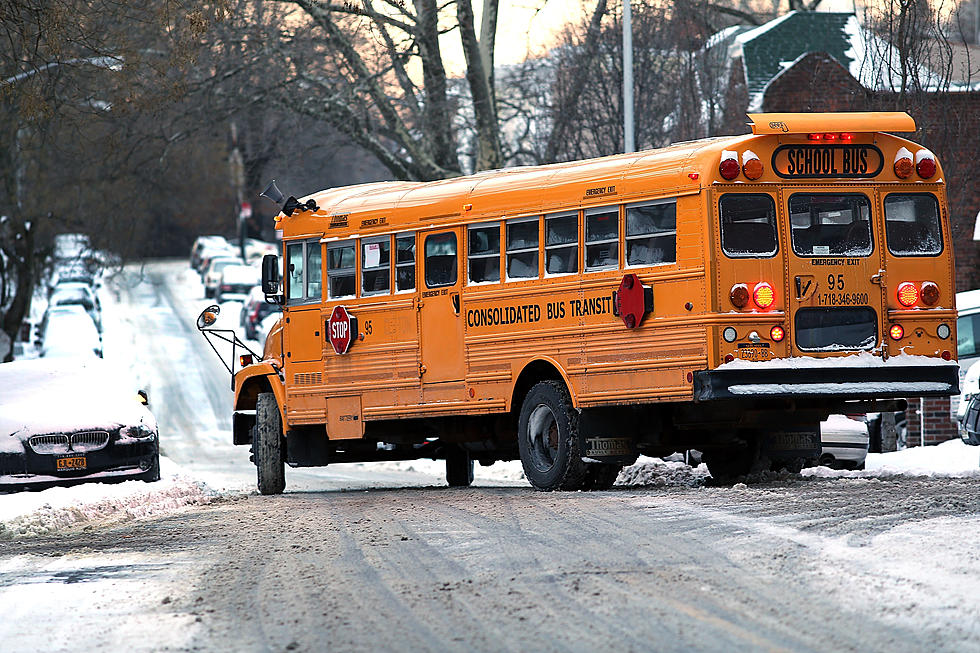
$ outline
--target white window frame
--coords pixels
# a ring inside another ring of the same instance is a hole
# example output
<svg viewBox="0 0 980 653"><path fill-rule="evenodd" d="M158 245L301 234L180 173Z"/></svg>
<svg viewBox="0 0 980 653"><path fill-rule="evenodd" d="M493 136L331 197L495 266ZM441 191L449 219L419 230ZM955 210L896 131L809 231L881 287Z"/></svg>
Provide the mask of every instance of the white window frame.
<svg viewBox="0 0 980 653"><path fill-rule="evenodd" d="M677 202L677 197L672 197L655 200L632 203L625 205L623 213L624 217L623 231L624 235L623 261L625 269L632 269L650 267L656 267L668 265L675 265L677 257L676 236L677 232L676 228L677 214L676 206ZM628 235L628 212L630 208L638 208L666 204L671 204L675 204L675 227L673 231L665 231L648 234L640 234L632 236ZM659 263L629 264L628 259L629 241L654 237L673 235L675 240L674 261Z"/></svg>
<svg viewBox="0 0 980 653"><path fill-rule="evenodd" d="M327 274L327 298L330 300L336 300L356 298L357 289L359 285L358 278L357 263L359 254L357 240L355 239L350 239L346 240L327 243L327 248L325 265ZM333 296L331 292L331 278L338 276L346 276L348 268L342 268L336 271L331 271L329 267L330 251L334 249L338 249L349 246L354 248L354 264L350 272L354 277L354 294L338 296Z"/></svg>
<svg viewBox="0 0 980 653"><path fill-rule="evenodd" d="M593 207L585 210L583 218L583 262L585 266L584 272L597 272L620 268L619 253L619 219L621 215L619 208L620 204L597 207ZM608 239L593 241L588 241L588 217L608 213L615 213L617 226L615 239ZM614 242L616 243L617 259L615 263L610 265L588 267L588 246L609 244Z"/></svg>
<svg viewBox="0 0 980 653"><path fill-rule="evenodd" d="M504 244L504 277L506 281L519 281L540 278L541 272L541 215L509 219L505 221L503 230ZM511 250L509 247L509 238L508 229L511 224L534 223L537 227L537 245L534 247L528 247ZM509 257L513 254L523 254L533 252L536 254L537 266L537 271L533 276L521 277L511 277L509 274Z"/></svg>
<svg viewBox="0 0 980 653"><path fill-rule="evenodd" d="M502 245L500 236L502 231L500 220L468 225L466 242L467 250L467 285L487 285L500 283L503 276L500 271L500 260ZM471 254L469 246L470 239L469 235L472 230L488 228L489 227L496 227L498 234L498 250L496 253L480 254ZM471 261L475 259L491 259L495 257L498 259L498 279L486 281L473 281L471 274Z"/></svg>
<svg viewBox="0 0 980 653"><path fill-rule="evenodd" d="M361 257L360 282L360 291L362 297L369 296L375 296L391 294L391 286L392 282L391 269L392 254L391 249L391 235L376 236L361 238L358 251ZM369 267L365 267L364 262L364 247L369 244L380 243L388 242L389 246L389 261L387 265L381 265ZM385 268L388 272L388 289L379 291L368 291L364 286L364 272L377 271Z"/></svg>

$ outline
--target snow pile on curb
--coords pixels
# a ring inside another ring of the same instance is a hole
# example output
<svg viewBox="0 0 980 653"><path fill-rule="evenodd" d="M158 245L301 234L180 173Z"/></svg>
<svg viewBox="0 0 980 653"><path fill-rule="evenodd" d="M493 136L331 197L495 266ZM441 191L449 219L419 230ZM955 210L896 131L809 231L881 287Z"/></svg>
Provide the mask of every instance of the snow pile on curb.
<svg viewBox="0 0 980 653"><path fill-rule="evenodd" d="M832 470L825 467L818 467L803 470L802 475L812 477L885 478L896 476L973 477L980 477L980 447L967 445L957 438L934 446L916 447L894 452L867 455L865 470L859 471Z"/></svg>
<svg viewBox="0 0 980 653"><path fill-rule="evenodd" d="M160 516L176 512L186 506L208 504L219 495L202 483L185 476L177 466L165 457L161 457L162 479L154 483L131 481L115 484L90 483L67 487L58 487L36 492L24 492L0 495L0 539L10 539L26 536L48 535L77 527L96 523L103 525Z"/></svg>
<svg viewBox="0 0 980 653"><path fill-rule="evenodd" d="M615 486L693 487L702 486L710 476L706 465L702 464L697 467L693 468L683 462L669 461L644 456L640 456L636 463L623 469L616 480Z"/></svg>

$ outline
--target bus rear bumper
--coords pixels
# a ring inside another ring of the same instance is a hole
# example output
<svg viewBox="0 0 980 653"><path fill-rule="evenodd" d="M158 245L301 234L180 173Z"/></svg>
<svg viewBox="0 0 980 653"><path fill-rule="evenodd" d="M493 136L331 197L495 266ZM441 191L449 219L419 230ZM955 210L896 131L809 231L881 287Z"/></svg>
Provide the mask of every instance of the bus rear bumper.
<svg viewBox="0 0 980 653"><path fill-rule="evenodd" d="M811 398L818 397L843 400L896 398L930 396L949 396L959 393L958 365L943 364L939 365L892 365L876 367L836 367L824 366L808 368L767 366L759 369L748 369L741 367L696 372L694 380L694 401L748 398Z"/></svg>

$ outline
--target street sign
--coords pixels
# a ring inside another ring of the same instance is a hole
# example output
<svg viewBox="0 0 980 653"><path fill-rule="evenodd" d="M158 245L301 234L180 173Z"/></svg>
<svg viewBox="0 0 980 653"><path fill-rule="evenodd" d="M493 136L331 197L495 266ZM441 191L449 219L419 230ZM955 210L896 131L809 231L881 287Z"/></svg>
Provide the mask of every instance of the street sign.
<svg viewBox="0 0 980 653"><path fill-rule="evenodd" d="M350 315L344 306L338 305L334 309L327 323L327 334L334 351L338 354L345 354L349 349L353 341L357 336L357 321L355 317Z"/></svg>
<svg viewBox="0 0 980 653"><path fill-rule="evenodd" d="M252 208L250 202L242 202L240 210L239 218L243 220L250 218L252 215Z"/></svg>

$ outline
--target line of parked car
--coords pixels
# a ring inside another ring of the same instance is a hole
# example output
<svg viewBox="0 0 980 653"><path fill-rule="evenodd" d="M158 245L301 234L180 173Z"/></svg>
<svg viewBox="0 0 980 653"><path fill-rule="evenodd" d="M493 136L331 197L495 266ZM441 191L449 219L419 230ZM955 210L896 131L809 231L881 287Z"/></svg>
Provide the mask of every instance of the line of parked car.
<svg viewBox="0 0 980 653"><path fill-rule="evenodd" d="M260 287L260 267L262 257L268 254L278 254L278 247L274 244L254 239L246 239L244 249L245 258L242 258L242 246L236 241L229 241L219 235L200 236L192 247L190 255L190 266L200 274L206 297L215 299L219 303L230 301L241 302L240 324L247 339L262 341L281 311L279 305L266 303Z"/></svg>

